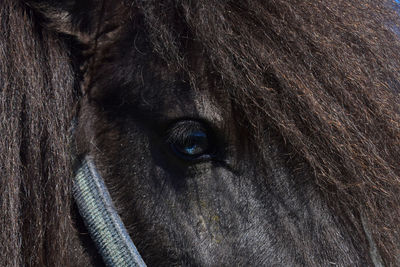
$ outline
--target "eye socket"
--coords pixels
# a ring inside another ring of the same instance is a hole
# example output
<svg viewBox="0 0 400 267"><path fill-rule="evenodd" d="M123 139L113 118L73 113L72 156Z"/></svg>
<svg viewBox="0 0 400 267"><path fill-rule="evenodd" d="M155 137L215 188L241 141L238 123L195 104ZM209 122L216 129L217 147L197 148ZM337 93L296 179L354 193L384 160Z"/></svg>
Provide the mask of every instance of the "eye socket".
<svg viewBox="0 0 400 267"><path fill-rule="evenodd" d="M180 158L189 161L193 161L205 159L208 159L212 157L212 143L209 136L208 132L201 122L187 120L189 121L180 121L174 124L168 131L167 142L170 146L171 151Z"/></svg>

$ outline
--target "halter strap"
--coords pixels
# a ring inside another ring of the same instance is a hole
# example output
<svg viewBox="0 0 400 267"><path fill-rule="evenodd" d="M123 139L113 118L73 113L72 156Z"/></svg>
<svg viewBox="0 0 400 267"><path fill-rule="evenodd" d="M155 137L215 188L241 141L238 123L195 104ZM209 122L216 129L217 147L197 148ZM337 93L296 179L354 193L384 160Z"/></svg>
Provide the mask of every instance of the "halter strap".
<svg viewBox="0 0 400 267"><path fill-rule="evenodd" d="M370 256L373 263L375 267L384 267L383 261L378 250L367 222L366 216L363 214L361 214L361 222L365 233L369 244Z"/></svg>
<svg viewBox="0 0 400 267"><path fill-rule="evenodd" d="M146 265L137 250L120 218L115 209L112 203L111 198L102 178L98 172L92 159L88 156L86 156L76 174L73 185L73 194L80 213L93 241L107 266L112 267L116 266L121 267L130 266L145 267Z"/></svg>

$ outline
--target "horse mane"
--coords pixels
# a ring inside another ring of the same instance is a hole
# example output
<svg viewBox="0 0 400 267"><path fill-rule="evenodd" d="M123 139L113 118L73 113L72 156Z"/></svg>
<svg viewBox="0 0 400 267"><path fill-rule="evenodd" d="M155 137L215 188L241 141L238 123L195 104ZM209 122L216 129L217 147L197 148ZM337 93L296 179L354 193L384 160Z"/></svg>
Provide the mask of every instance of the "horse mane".
<svg viewBox="0 0 400 267"><path fill-rule="evenodd" d="M38 24L37 20L30 10L18 1L4 0L0 2L0 74L0 130L1 134L0 149L0 262L0 266L61 266L69 262L74 265L73 257L75 253L71 246L72 221L71 216L71 157L68 131L73 113L72 107L76 101L73 91L74 85L74 76L67 47L60 41L60 37L51 33Z"/></svg>
<svg viewBox="0 0 400 267"><path fill-rule="evenodd" d="M219 78L218 89L228 91L243 124L249 125L249 137L258 148L268 143L269 132L279 133L294 158L300 158L305 164L299 166L298 172L312 170L313 178L328 203L354 235L354 240L368 243L361 217L366 222L386 266L400 262L400 107L400 42L398 32L400 24L394 1L364 0L332 1L322 0L310 2L277 0L271 1L166 1L149 0L136 2L131 16L139 16L137 30L142 31L152 49L172 67L186 71L194 87L198 77L190 70L187 43L189 39L201 44L203 54L209 62L211 73ZM0 130L2 137L0 144L0 206L0 266L18 266L22 264L58 266L70 262L73 255L71 235L72 230L70 184L71 170L69 130L76 101L74 72L70 62L69 49L57 34L39 25L36 16L18 1L4 0L0 3L0 24L4 30L0 31Z"/></svg>

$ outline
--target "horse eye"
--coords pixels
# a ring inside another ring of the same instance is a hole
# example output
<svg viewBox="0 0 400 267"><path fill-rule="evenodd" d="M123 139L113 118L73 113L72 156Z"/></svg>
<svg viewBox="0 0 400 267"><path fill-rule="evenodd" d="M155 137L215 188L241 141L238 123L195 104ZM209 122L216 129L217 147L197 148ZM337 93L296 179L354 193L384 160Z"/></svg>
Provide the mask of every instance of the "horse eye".
<svg viewBox="0 0 400 267"><path fill-rule="evenodd" d="M208 141L206 133L201 131L196 131L189 133L187 137L184 140L180 140L172 144L172 146L176 152L189 156L193 157L194 156L198 156L205 153L207 151L208 147Z"/></svg>
<svg viewBox="0 0 400 267"><path fill-rule="evenodd" d="M193 121L182 121L177 123L169 130L167 142L168 142L173 153L179 157L185 160L194 161L192 160L206 159L211 157L211 147L209 137L206 130L201 123Z"/></svg>

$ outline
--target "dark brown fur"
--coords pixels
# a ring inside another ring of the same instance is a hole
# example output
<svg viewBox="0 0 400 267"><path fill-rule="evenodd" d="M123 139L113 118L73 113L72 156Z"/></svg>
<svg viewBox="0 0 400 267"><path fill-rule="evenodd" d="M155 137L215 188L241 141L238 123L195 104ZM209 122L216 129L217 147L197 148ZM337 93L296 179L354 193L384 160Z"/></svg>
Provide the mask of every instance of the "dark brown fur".
<svg viewBox="0 0 400 267"><path fill-rule="evenodd" d="M202 53L209 62L213 73L230 93L235 107L243 115L242 122L251 125L250 136L255 144L265 143L263 131L269 127L280 133L292 154L306 163L305 169L312 168L316 182L328 201L355 235L354 239L367 242L360 218L365 217L385 264L389 266L399 265L400 244L400 39L393 29L400 26L399 16L393 9L393 2L372 0L324 1L275 1L163 1L137 1L129 16L137 16L153 50L174 68L184 69L195 87L197 76L192 72L185 51L186 40L191 38L202 45ZM34 266L59 266L73 263L81 255L73 249L71 240L75 238L71 216L69 128L75 111L74 76L67 48L61 37L38 24L39 19L26 7L17 1L3 0L0 4L0 86L1 171L0 175L1 209L0 266L18 266L23 263ZM96 35L100 49L94 52L86 77L86 86L91 84L90 68L103 63L110 36ZM76 36L82 40L102 31L97 27L77 30L65 22L52 27L64 33L79 32ZM118 20L111 21L103 27L110 26L115 37L118 33ZM124 11L132 3L125 3Z"/></svg>

